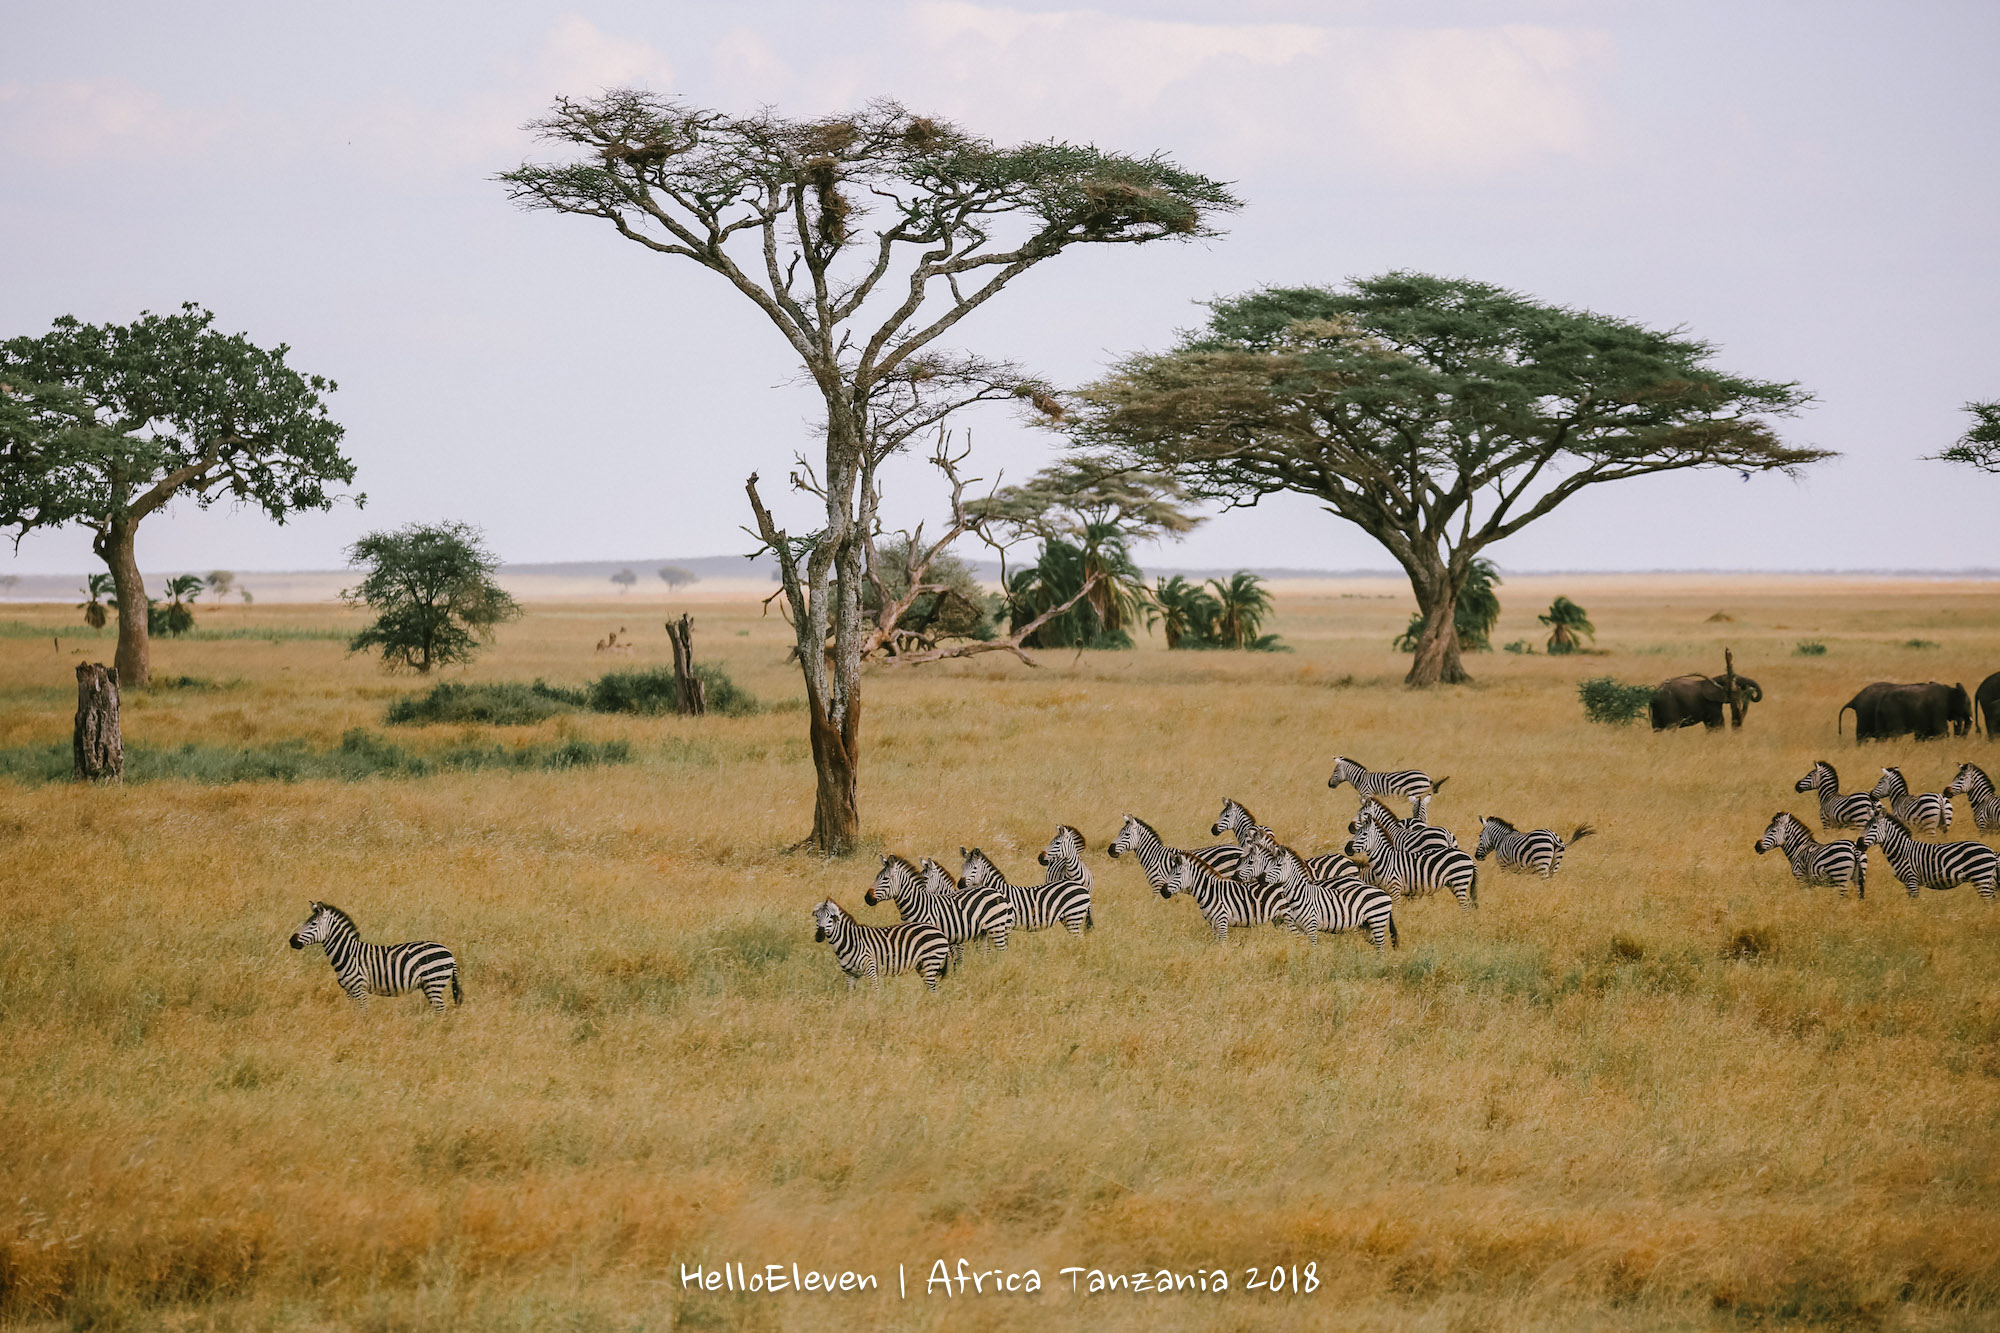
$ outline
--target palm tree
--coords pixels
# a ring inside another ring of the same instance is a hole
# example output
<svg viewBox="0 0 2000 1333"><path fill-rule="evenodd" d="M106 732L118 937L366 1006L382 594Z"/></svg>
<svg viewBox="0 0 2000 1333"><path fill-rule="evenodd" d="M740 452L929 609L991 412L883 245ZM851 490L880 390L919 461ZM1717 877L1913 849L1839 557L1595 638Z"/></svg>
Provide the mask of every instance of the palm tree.
<svg viewBox="0 0 2000 1333"><path fill-rule="evenodd" d="M1583 637L1588 637L1594 644L1594 628L1584 609L1563 596L1557 596L1547 613L1538 617L1539 622L1552 628L1546 650L1552 655L1572 653L1581 650Z"/></svg>
<svg viewBox="0 0 2000 1333"><path fill-rule="evenodd" d="M204 581L199 575L183 574L166 581L165 590L171 599L162 614L163 627L167 633L177 637L194 627L195 621L189 605L196 599L205 586Z"/></svg>
<svg viewBox="0 0 2000 1333"><path fill-rule="evenodd" d="M108 572L89 575L84 590L88 601L77 607L83 611L85 624L94 629L103 629L107 619L104 599L111 594L113 586L112 576Z"/></svg>
<svg viewBox="0 0 2000 1333"><path fill-rule="evenodd" d="M1149 625L1156 622L1162 626L1168 650L1179 648L1185 640L1199 643L1211 637L1220 608L1213 597L1200 585L1191 583L1178 574L1169 578L1157 580L1148 597L1147 616Z"/></svg>
<svg viewBox="0 0 2000 1333"><path fill-rule="evenodd" d="M1093 572L1104 575L1085 598L1038 629L1022 646L1029 647L1082 647L1116 649L1133 647L1127 627L1142 617L1147 595L1140 573L1126 549L1124 535L1111 523L1088 524L1081 545L1053 535L1045 539L1036 563L1015 573L1007 582L1006 597L1011 625L1017 629L1076 595Z"/></svg>
<svg viewBox="0 0 2000 1333"><path fill-rule="evenodd" d="M1263 619L1272 609L1272 598L1258 577L1249 571L1238 570L1226 583L1218 579L1208 580L1208 586L1214 590L1218 611L1215 623L1215 637L1219 645L1237 649L1248 648L1256 644Z"/></svg>

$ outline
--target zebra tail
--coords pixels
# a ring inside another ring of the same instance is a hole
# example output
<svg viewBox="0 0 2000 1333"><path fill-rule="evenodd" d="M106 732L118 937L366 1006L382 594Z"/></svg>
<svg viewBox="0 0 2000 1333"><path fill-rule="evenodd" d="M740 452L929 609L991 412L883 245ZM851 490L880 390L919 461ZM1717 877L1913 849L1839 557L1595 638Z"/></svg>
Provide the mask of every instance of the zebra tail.
<svg viewBox="0 0 2000 1333"><path fill-rule="evenodd" d="M451 991L454 1005L463 1004L463 993L457 969L453 968L451 980Z"/></svg>
<svg viewBox="0 0 2000 1333"><path fill-rule="evenodd" d="M1579 825L1569 841L1572 845L1576 842L1595 833L1594 827L1587 824Z"/></svg>
<svg viewBox="0 0 2000 1333"><path fill-rule="evenodd" d="M1446 777L1437 779L1432 782L1432 794L1435 795L1449 780L1449 774Z"/></svg>
<svg viewBox="0 0 2000 1333"><path fill-rule="evenodd" d="M1089 931L1094 929L1094 921L1091 909L1086 909L1085 930Z"/></svg>
<svg viewBox="0 0 2000 1333"><path fill-rule="evenodd" d="M1392 913L1388 923L1388 930L1390 942L1392 948L1399 948L1399 937L1396 924Z"/></svg>
<svg viewBox="0 0 2000 1333"><path fill-rule="evenodd" d="M1478 873L1476 869L1469 885L1469 899L1472 905L1476 907L1478 902L1477 893L1477 887Z"/></svg>

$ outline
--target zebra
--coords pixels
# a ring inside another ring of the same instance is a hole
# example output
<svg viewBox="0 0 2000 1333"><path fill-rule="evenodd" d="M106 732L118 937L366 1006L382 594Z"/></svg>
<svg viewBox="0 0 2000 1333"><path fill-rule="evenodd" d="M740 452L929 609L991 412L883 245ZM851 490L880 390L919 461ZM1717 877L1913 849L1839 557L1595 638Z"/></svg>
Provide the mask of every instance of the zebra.
<svg viewBox="0 0 2000 1333"><path fill-rule="evenodd" d="M1776 847L1782 847L1795 877L1803 884L1819 884L1835 887L1843 899L1850 884L1855 887L1857 898L1865 900L1866 848L1860 840L1836 840L1820 844L1803 823L1786 811L1776 812L1764 834L1752 847L1760 855Z"/></svg>
<svg viewBox="0 0 2000 1333"><path fill-rule="evenodd" d="M307 920L288 940L294 950L316 943L321 944L342 988L361 1010L366 1008L368 995L398 996L421 988L435 1012L443 1012L447 982L454 1004L462 1004L463 996L456 959L445 946L428 940L389 945L364 943L351 916L332 904L312 900Z"/></svg>
<svg viewBox="0 0 2000 1333"><path fill-rule="evenodd" d="M816 942L831 942L838 965L847 977L850 992L864 974L879 991L882 977L914 969L920 972L928 989L935 993L948 970L951 945L942 931L929 924L911 921L880 927L858 922L829 898L812 910Z"/></svg>
<svg viewBox="0 0 2000 1333"><path fill-rule="evenodd" d="M1276 920L1288 900L1284 891L1264 884L1250 884L1217 875L1196 857L1159 845L1166 857L1166 880L1160 896L1169 899L1179 892L1191 896L1219 942L1225 942L1230 927L1262 924ZM1146 853L1140 853L1143 866Z"/></svg>
<svg viewBox="0 0 2000 1333"><path fill-rule="evenodd" d="M1319 932L1333 933L1354 929L1365 929L1379 952L1386 937L1391 947L1400 947L1393 915L1394 901L1388 893L1357 880L1343 883L1322 882L1311 876L1305 860L1293 849L1271 841L1254 844L1245 860L1246 873L1258 874L1266 884L1279 889L1285 897L1278 918L1289 928L1305 935L1310 943L1316 945Z"/></svg>
<svg viewBox="0 0 2000 1333"><path fill-rule="evenodd" d="M1004 950L1015 920L1013 903L998 893L958 894L956 881L928 857L921 871L899 856L882 856L882 868L864 896L864 904L873 906L885 901L893 901L903 922L919 921L934 926L948 938L953 962L962 962L964 942L984 935L997 950Z"/></svg>
<svg viewBox="0 0 2000 1333"><path fill-rule="evenodd" d="M1546 881L1559 870L1567 846L1595 833L1593 826L1583 824L1566 840L1553 830L1542 828L1523 833L1503 818L1481 817L1481 834L1473 857L1479 861L1494 853L1501 868L1538 873Z"/></svg>
<svg viewBox="0 0 2000 1333"><path fill-rule="evenodd" d="M1038 863L1046 867L1053 866L1058 859L1071 863L1080 871L1086 888L1090 887L1092 880L1081 856L1086 849L1085 840L1079 829L1069 825L1059 825L1049 844L1037 857Z"/></svg>
<svg viewBox="0 0 2000 1333"><path fill-rule="evenodd" d="M1864 828L1874 814L1876 807L1874 798L1866 793L1859 792L1843 795L1840 791L1837 772L1829 762L1817 760L1811 771L1795 784L1795 791L1802 793L1812 791L1817 792L1822 829Z"/></svg>
<svg viewBox="0 0 2000 1333"><path fill-rule="evenodd" d="M1948 796L1963 795L1967 796L1976 827L1983 833L2000 832L2000 797L1987 775L1976 764L1964 763L1944 792Z"/></svg>
<svg viewBox="0 0 2000 1333"><path fill-rule="evenodd" d="M1015 928L1025 931L1033 931L1060 924L1074 936L1093 927L1090 877L1079 861L1072 861L1059 852L1050 859L1046 882L1042 885L1012 885L979 848L961 849L963 860L961 876L964 893L989 892L1003 897L1013 908Z"/></svg>
<svg viewBox="0 0 2000 1333"><path fill-rule="evenodd" d="M1477 908L1478 863L1459 849L1404 844L1400 839L1406 835L1399 829L1392 833L1381 821L1370 821L1349 846L1350 854L1358 852L1368 859L1367 881L1398 899L1425 896L1441 888L1448 889L1464 909Z"/></svg>
<svg viewBox="0 0 2000 1333"><path fill-rule="evenodd" d="M1927 843L1916 840L1908 826L1888 810L1878 810L1859 839L1860 847L1879 846L1912 898L1917 898L1922 887L1944 890L1962 883L1973 883L1982 898L1992 902L2000 876L2000 854L1980 842Z"/></svg>
<svg viewBox="0 0 2000 1333"><path fill-rule="evenodd" d="M1883 768L1883 777L1869 793L1888 811L1912 829L1940 836L1949 831L1953 809L1949 795L1934 793L1911 793L1899 768Z"/></svg>
<svg viewBox="0 0 2000 1333"><path fill-rule="evenodd" d="M1349 835L1359 835L1369 823L1380 823L1390 832L1400 834L1406 844L1420 848L1436 848L1453 851L1460 850L1454 837L1447 829L1421 822L1414 816L1406 820L1397 818L1379 801L1371 797L1364 799L1355 819L1348 825Z"/></svg>
<svg viewBox="0 0 2000 1333"><path fill-rule="evenodd" d="M1222 812L1210 832L1216 834L1231 833L1246 850L1259 842L1275 843L1276 839L1269 827L1258 822L1245 807L1232 799L1226 799ZM1335 882L1359 879L1359 869L1340 850L1334 850L1303 858L1309 877L1316 880ZM1258 873L1247 869L1247 859L1237 867L1235 878L1254 883Z"/></svg>
<svg viewBox="0 0 2000 1333"><path fill-rule="evenodd" d="M1232 798L1226 798L1221 812L1211 829L1212 834L1218 836L1227 834L1234 838L1239 846L1248 846L1254 841L1269 839L1273 836L1270 828L1258 822L1248 809Z"/></svg>
<svg viewBox="0 0 2000 1333"><path fill-rule="evenodd" d="M1326 785L1331 789L1348 782L1362 797L1396 795L1408 799L1435 794L1449 778L1434 780L1420 770L1413 770L1372 772L1360 764L1341 756L1336 756L1333 772Z"/></svg>

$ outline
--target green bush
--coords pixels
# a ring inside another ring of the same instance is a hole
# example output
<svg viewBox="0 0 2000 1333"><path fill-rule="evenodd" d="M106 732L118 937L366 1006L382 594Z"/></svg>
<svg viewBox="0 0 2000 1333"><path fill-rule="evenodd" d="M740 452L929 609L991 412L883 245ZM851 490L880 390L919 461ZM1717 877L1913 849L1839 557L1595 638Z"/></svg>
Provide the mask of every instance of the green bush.
<svg viewBox="0 0 2000 1333"><path fill-rule="evenodd" d="M671 668L656 668L651 670L610 673L599 679L588 689L588 707L598 713L674 714L679 708L679 685ZM731 716L746 716L760 711L755 696L735 685L723 668L710 663L696 663L695 673L705 686L707 707L713 712Z"/></svg>
<svg viewBox="0 0 2000 1333"><path fill-rule="evenodd" d="M1815 657L1827 654L1827 647L1824 642L1816 640L1801 641L1795 646L1794 655Z"/></svg>
<svg viewBox="0 0 2000 1333"><path fill-rule="evenodd" d="M1609 676L1590 678L1580 684L1579 693L1587 719L1594 722L1618 725L1630 723L1646 713L1655 687L1640 685L1626 685Z"/></svg>
<svg viewBox="0 0 2000 1333"><path fill-rule="evenodd" d="M441 723L481 723L495 725L529 725L588 705L586 693L551 687L539 679L529 685L518 682L440 683L426 694L406 696L392 703L383 720L390 725Z"/></svg>

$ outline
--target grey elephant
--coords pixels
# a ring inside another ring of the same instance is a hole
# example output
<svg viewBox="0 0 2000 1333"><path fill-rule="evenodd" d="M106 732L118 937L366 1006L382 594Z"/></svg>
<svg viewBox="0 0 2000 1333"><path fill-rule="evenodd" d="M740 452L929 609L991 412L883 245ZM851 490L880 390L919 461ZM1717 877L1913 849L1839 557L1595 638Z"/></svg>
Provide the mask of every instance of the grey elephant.
<svg viewBox="0 0 2000 1333"><path fill-rule="evenodd" d="M1855 712L1857 742L1908 735L1923 741L1949 735L1964 736L1972 724L1972 703L1962 684L1876 682L1864 688L1837 712L1837 733L1844 722L1844 715L1850 708Z"/></svg>
<svg viewBox="0 0 2000 1333"><path fill-rule="evenodd" d="M1657 687L1650 701L1651 724L1654 730L1672 729L1700 724L1712 729L1723 726L1729 698L1723 679L1700 675L1686 675L1667 680ZM1737 709L1747 713L1748 705L1762 701L1761 687L1751 678L1737 674L1734 678Z"/></svg>

